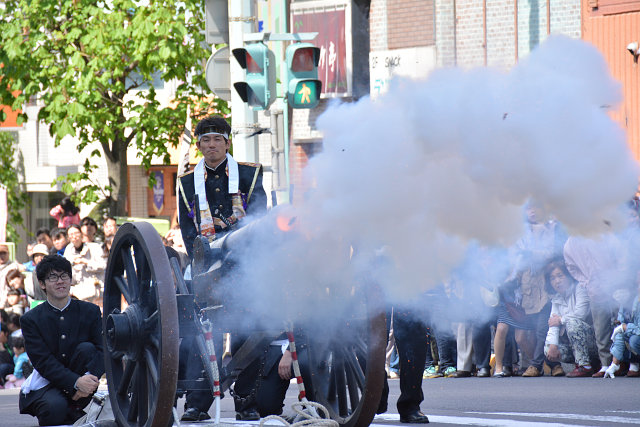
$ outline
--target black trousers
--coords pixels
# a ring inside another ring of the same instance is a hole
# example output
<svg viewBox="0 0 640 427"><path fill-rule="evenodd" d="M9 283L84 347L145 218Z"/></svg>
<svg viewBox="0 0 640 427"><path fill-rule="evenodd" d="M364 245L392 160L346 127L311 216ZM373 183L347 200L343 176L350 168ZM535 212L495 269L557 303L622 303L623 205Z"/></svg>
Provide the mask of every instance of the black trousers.
<svg viewBox="0 0 640 427"><path fill-rule="evenodd" d="M422 390L422 377L428 350L427 331L426 324L409 310L394 309L393 316L395 341L399 357L400 373L400 395L397 402L397 409L400 415L404 416L420 410L420 405L424 398ZM389 389L384 370L380 373L385 376L384 389L378 409L378 413L386 411L388 400ZM387 329L390 325L391 312L387 311Z"/></svg>
<svg viewBox="0 0 640 427"><path fill-rule="evenodd" d="M259 410L260 404L252 394L255 387L260 366L263 361L257 360L239 374L234 386L234 392L240 398L234 399L236 411ZM195 337L183 337L180 347L180 356L179 377L193 380L199 378L205 378L203 363L198 349ZM209 388L208 390L187 390L184 409L195 408L202 412L208 412L214 400L212 392ZM216 355L222 355L222 333L214 333L214 343ZM244 343L245 337L232 336L232 355ZM222 357L218 356L219 370Z"/></svg>
<svg viewBox="0 0 640 427"><path fill-rule="evenodd" d="M204 372L204 368L196 342L195 336L183 337L180 344L179 355L179 378L183 378L193 380L200 378L207 378ZM187 390L184 409L196 408L202 412L208 412L209 409L213 402L213 395L211 389L207 390ZM220 351L221 347L216 346L216 355L221 355Z"/></svg>
<svg viewBox="0 0 640 427"><path fill-rule="evenodd" d="M57 388L52 383L42 388L31 392L26 395L20 392L19 403L20 414L28 414L37 417L40 426L72 424L76 421L78 410L84 408L91 400L91 396L72 401L73 395L66 394L63 390ZM96 367L102 363L102 355L98 353L95 347L92 343L85 342L78 345L70 360L69 366L71 370L79 375L83 375L87 372L97 372Z"/></svg>
<svg viewBox="0 0 640 427"><path fill-rule="evenodd" d="M249 366L243 373L243 377L237 379L234 390L238 396L251 397L245 401L236 399L235 404L236 411L243 411L256 408L262 418L271 415L280 415L283 409L284 401L289 384L289 380L285 380L281 379L278 373L278 366L282 357L282 351L280 346L269 346L265 355L264 360ZM260 376L260 369L262 366L262 373Z"/></svg>

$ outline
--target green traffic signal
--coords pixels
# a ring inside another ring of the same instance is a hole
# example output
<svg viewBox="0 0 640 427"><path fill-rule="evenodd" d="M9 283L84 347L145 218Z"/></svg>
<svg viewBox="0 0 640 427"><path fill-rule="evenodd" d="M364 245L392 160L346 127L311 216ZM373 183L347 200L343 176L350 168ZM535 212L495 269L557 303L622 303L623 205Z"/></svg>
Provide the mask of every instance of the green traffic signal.
<svg viewBox="0 0 640 427"><path fill-rule="evenodd" d="M293 108L312 108L318 105L321 88L321 82L318 80L304 79L306 80L295 80L295 87L292 91L293 99L289 101Z"/></svg>
<svg viewBox="0 0 640 427"><path fill-rule="evenodd" d="M320 49L309 43L295 43L287 47L286 52L286 57L288 77L287 97L289 105L293 108L313 108L317 106L319 102L322 84L318 77L318 72L317 68L319 60Z"/></svg>
<svg viewBox="0 0 640 427"><path fill-rule="evenodd" d="M232 53L240 65L246 72L246 82L235 82L234 87L243 101L248 103L253 110L265 110L272 104L276 97L275 57L273 53L267 46L260 42L249 44L244 48L233 49Z"/></svg>

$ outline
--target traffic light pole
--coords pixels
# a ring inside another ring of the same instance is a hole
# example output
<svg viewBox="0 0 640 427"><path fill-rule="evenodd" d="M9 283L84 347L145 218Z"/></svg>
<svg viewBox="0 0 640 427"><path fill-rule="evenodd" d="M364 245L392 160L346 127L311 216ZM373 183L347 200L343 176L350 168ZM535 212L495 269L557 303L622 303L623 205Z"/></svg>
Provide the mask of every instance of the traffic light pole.
<svg viewBox="0 0 640 427"><path fill-rule="evenodd" d="M250 108L240 97L236 91L231 90L231 112L233 135L233 153L235 160L257 163L259 158L258 141L257 136L249 137L254 131L257 126L257 113ZM254 33L257 29L257 21L253 0L235 0L229 2L229 46L230 50L243 47L245 34ZM236 61L230 61L230 79L232 83L244 80L244 71Z"/></svg>

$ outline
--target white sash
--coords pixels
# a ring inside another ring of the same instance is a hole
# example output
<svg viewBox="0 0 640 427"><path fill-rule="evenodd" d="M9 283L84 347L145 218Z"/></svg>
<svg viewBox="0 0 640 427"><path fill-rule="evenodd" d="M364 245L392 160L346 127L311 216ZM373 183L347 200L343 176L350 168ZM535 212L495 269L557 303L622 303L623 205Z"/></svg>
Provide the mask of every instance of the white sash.
<svg viewBox="0 0 640 427"><path fill-rule="evenodd" d="M194 178L195 192L198 196L199 200L199 209L201 210L208 209L208 204L206 196L205 183L205 162L202 158L195 167L194 170ZM229 194L236 194L239 189L239 179L238 164L229 153L226 153L228 173L229 173L228 180Z"/></svg>

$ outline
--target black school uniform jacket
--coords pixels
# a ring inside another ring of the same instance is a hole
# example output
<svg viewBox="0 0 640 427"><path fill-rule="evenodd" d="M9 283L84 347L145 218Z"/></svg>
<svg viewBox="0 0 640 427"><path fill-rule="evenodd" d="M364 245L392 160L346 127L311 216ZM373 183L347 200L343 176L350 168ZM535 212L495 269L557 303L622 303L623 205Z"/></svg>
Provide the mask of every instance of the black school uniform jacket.
<svg viewBox="0 0 640 427"><path fill-rule="evenodd" d="M55 387L70 395L75 394L74 386L80 375L70 370L69 361L79 343L90 342L95 346L99 354L103 354L102 322L100 309L97 305L83 301L71 299L70 303L62 312L45 302L30 310L21 317L20 321L27 354L34 368ZM103 357L99 356L100 362L96 368L97 372L90 372L99 378L104 374L104 366Z"/></svg>

